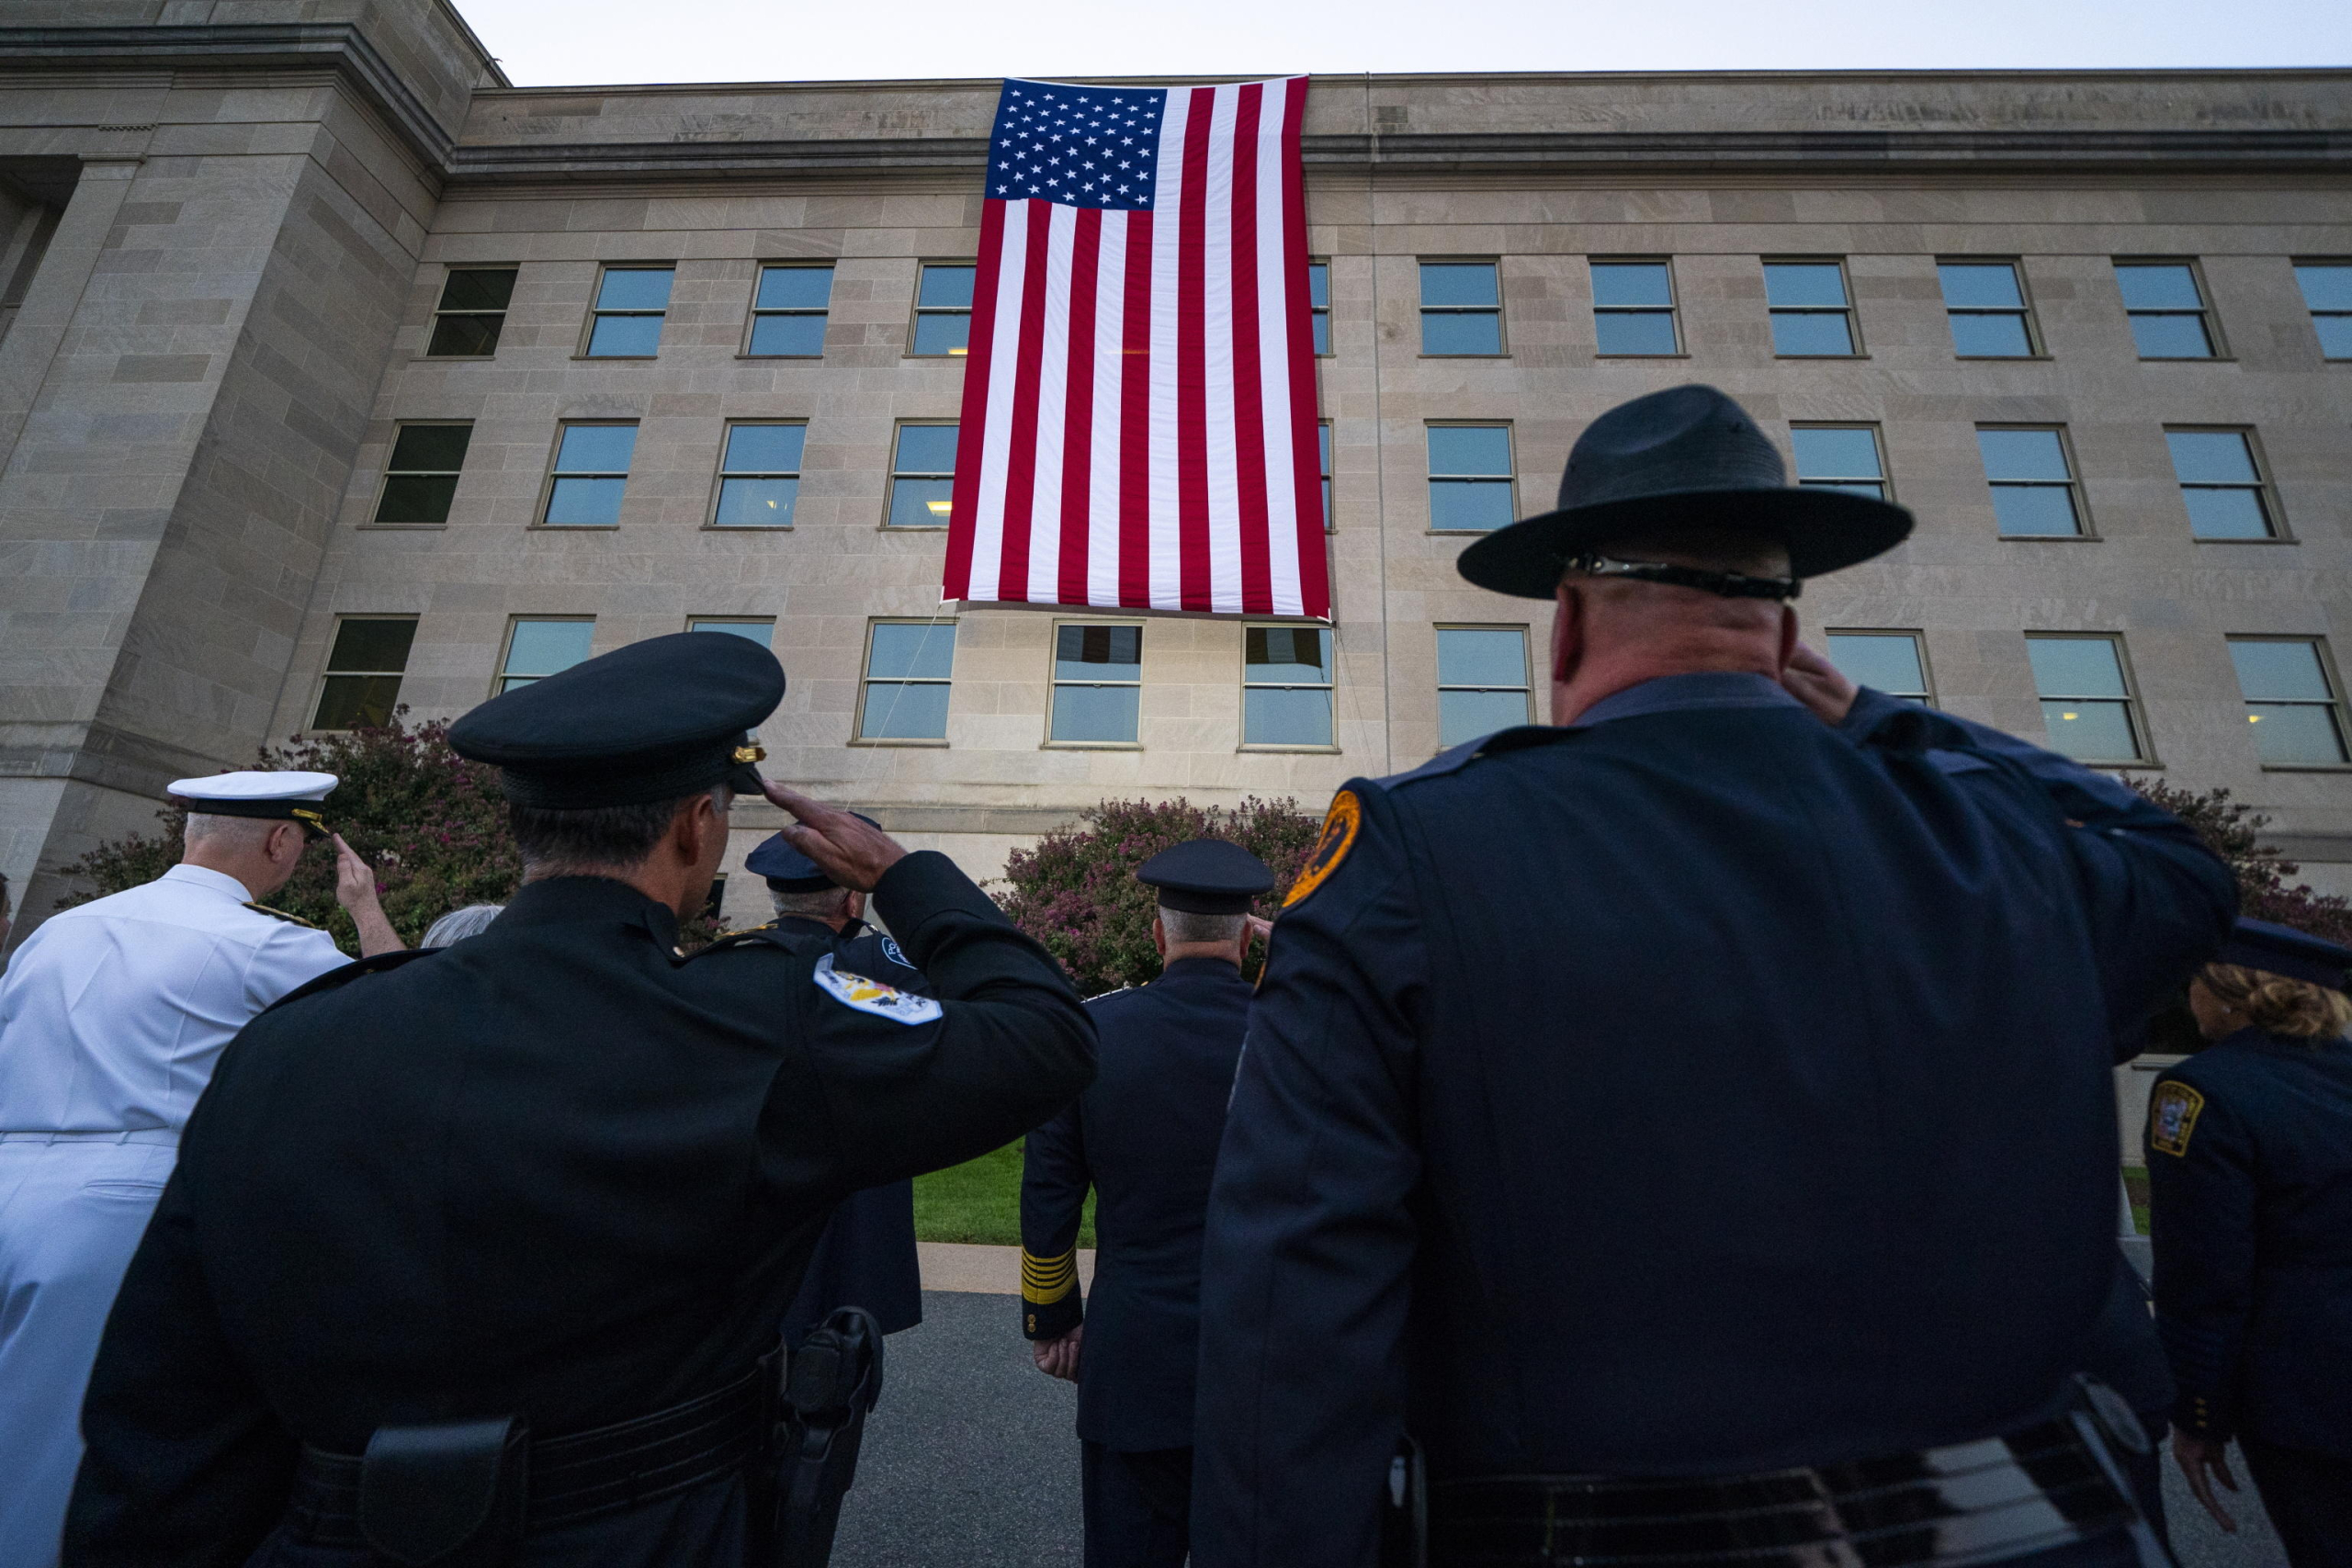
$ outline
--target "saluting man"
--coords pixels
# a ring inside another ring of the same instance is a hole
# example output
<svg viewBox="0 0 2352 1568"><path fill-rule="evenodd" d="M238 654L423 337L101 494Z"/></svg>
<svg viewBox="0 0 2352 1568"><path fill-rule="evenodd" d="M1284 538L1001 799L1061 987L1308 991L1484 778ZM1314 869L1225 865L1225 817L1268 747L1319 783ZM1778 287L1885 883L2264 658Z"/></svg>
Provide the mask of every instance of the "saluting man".
<svg viewBox="0 0 2352 1568"><path fill-rule="evenodd" d="M1138 868L1138 880L1159 889L1152 937L1166 966L1148 986L1109 993L1087 1003L1100 1034L1100 1074L1092 1089L1025 1141L1022 1202L1024 1331L1041 1371L1078 1382L1086 1568L1179 1568L1188 1554L1203 1220L1251 995L1239 971L1252 933L1266 929L1248 909L1276 880L1265 863L1228 840L1196 840L1160 852ZM1081 1300L1074 1251L1088 1189L1096 1192L1097 1265L1090 1303Z"/></svg>
<svg viewBox="0 0 2352 1568"><path fill-rule="evenodd" d="M33 932L0 977L0 1537L12 1564L52 1562L81 1447L77 1417L106 1314L175 1161L180 1133L223 1047L254 1015L303 984L348 962L331 938L306 921L262 905L293 875L310 840L326 838L322 802L339 781L326 773L246 771L174 782L169 794L187 810L182 862L155 881L56 914ZM370 869L337 837L337 898L355 918L365 953L401 947L381 910Z"/></svg>

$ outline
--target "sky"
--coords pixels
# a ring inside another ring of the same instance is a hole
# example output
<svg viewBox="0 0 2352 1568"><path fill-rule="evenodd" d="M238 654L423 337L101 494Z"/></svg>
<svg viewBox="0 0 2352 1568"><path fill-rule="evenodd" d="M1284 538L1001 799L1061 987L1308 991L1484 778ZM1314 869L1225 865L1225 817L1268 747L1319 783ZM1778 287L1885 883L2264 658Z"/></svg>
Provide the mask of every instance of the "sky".
<svg viewBox="0 0 2352 1568"><path fill-rule="evenodd" d="M2178 67L2352 65L2352 0L1686 0L1584 6L1559 0L1017 0L1007 6L945 0L455 0L516 85L878 78L1213 74L1236 78L1298 73L1494 71Z"/></svg>

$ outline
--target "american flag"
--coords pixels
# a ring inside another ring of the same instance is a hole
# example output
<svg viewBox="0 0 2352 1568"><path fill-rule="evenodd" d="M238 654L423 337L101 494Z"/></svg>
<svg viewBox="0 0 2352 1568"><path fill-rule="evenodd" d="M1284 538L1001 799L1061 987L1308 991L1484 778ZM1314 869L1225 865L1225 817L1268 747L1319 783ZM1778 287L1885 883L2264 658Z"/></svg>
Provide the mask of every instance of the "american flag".
<svg viewBox="0 0 2352 1568"><path fill-rule="evenodd" d="M1006 81L991 138L944 591L946 599L1329 617L1300 150L1306 78L1190 88L1111 88Z"/></svg>

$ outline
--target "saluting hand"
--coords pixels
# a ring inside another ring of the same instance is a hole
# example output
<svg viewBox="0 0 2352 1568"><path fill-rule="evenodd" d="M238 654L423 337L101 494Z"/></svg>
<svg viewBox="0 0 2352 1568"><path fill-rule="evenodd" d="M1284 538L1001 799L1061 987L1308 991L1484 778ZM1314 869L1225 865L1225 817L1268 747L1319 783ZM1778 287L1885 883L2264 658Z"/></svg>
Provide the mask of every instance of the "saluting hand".
<svg viewBox="0 0 2352 1568"><path fill-rule="evenodd" d="M1823 655L1809 646L1800 641L1788 667L1781 672L1781 684L1820 720L1834 727L1844 722L1859 693L1859 687Z"/></svg>
<svg viewBox="0 0 2352 1568"><path fill-rule="evenodd" d="M908 852L895 840L851 813L824 805L772 781L763 781L763 791L767 800L798 818L781 830L786 841L822 869L838 886L869 894L888 870Z"/></svg>
<svg viewBox="0 0 2352 1568"><path fill-rule="evenodd" d="M382 909L376 877L369 864L353 850L339 833L332 836L336 851L336 899L354 919L363 956L401 950L406 947Z"/></svg>

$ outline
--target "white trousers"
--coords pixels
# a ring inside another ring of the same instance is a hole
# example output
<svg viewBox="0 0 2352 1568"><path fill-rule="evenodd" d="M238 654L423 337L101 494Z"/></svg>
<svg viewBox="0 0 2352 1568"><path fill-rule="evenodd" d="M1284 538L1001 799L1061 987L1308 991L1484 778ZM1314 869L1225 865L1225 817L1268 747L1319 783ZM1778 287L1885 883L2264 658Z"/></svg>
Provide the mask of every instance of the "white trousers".
<svg viewBox="0 0 2352 1568"><path fill-rule="evenodd" d="M57 1562L63 1518L83 1449L78 1418L85 1390L110 1306L177 1156L170 1145L85 1142L47 1143L0 1139L0 1558L11 1568L49 1568Z"/></svg>

